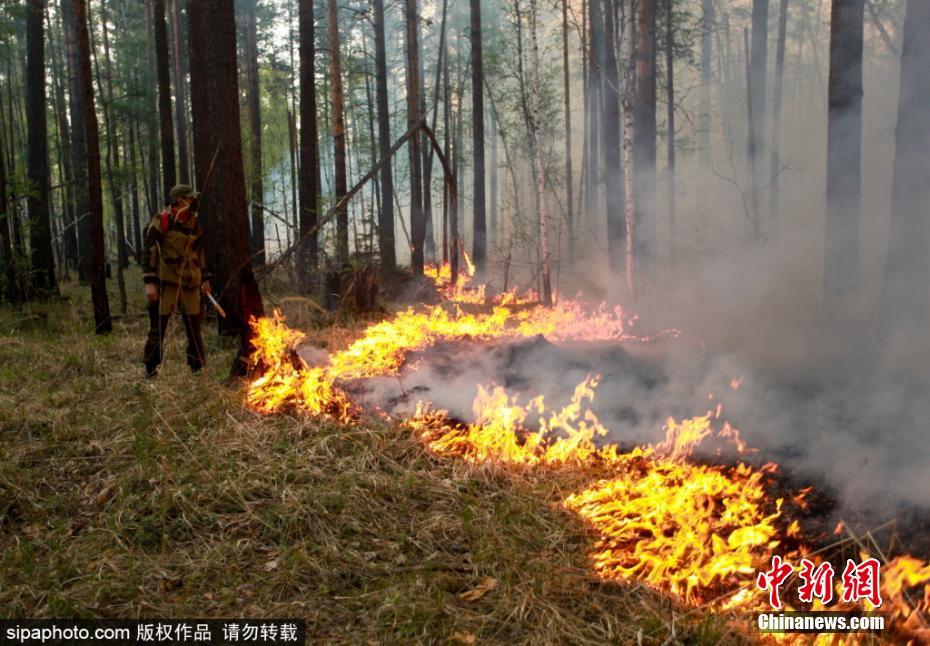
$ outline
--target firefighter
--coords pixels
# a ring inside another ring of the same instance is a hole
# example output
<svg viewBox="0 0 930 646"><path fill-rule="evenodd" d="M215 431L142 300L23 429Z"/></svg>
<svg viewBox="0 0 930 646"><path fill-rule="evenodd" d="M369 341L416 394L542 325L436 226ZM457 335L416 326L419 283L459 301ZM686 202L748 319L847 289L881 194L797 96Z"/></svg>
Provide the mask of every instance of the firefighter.
<svg viewBox="0 0 930 646"><path fill-rule="evenodd" d="M193 372L200 370L206 361L201 331L202 308L201 291L210 294L209 274L206 269L203 233L199 225L197 213L197 193L188 185L177 185L169 191L169 206L152 218L146 229L143 250L143 277L150 321L150 327L144 350L144 362L148 377L155 377L162 358L164 337L171 314L176 310L180 314L187 337L187 362Z"/></svg>

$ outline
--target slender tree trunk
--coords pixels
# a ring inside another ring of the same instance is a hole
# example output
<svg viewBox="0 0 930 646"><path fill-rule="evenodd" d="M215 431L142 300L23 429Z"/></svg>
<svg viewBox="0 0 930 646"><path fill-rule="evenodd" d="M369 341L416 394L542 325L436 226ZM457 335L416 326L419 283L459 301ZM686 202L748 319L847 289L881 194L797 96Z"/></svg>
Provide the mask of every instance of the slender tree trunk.
<svg viewBox="0 0 930 646"><path fill-rule="evenodd" d="M154 0L153 11L159 110L162 166L162 188L160 197L165 200L169 191L176 184L176 173L174 143L174 132L172 118L169 53L168 49L167 28L165 17L165 0Z"/></svg>
<svg viewBox="0 0 930 646"><path fill-rule="evenodd" d="M206 239L207 264L212 271L219 299L228 316L220 320L220 333L240 336L239 355L230 370L233 375L245 375L248 358L253 350L251 320L264 315L262 299L250 262L248 219L242 157L236 52L236 32L233 0L219 0L210 3L190 0L188 10L190 40L191 100L194 134L195 173L203 193L200 199L199 212ZM210 184L205 184L209 172Z"/></svg>
<svg viewBox="0 0 930 646"><path fill-rule="evenodd" d="M588 81L587 149L588 153L585 195L586 211L589 222L592 222L599 209L599 193L602 179L600 157L602 140L599 134L604 91L603 71L606 66L606 56L604 39L603 0L588 0L589 14L590 43Z"/></svg>
<svg viewBox="0 0 930 646"><path fill-rule="evenodd" d="M848 330L853 321L859 286L859 232L861 181L861 124L863 81L863 42L864 0L833 0L831 18L827 161L824 291L824 320L829 322L832 336L840 325Z"/></svg>
<svg viewBox="0 0 930 646"><path fill-rule="evenodd" d="M656 206L656 82L655 74L656 54L655 34L656 22L656 0L639 0L638 6L636 84L634 115L634 195L636 218L636 230L640 233L634 240L638 258L638 281L645 286L654 283L657 245Z"/></svg>
<svg viewBox="0 0 930 646"><path fill-rule="evenodd" d="M620 117L619 74L616 57L616 47L618 36L613 10L609 7L604 11L605 65L603 71L603 87L602 132L601 143L604 153L605 186L607 213L607 241L609 264L612 276L618 278L623 274L626 230L624 214L624 191L620 144Z"/></svg>
<svg viewBox="0 0 930 646"><path fill-rule="evenodd" d="M299 0L300 119L299 176L299 199L300 203L299 236L301 243L298 261L298 272L302 292L309 295L315 291L318 249L318 234L309 232L317 230L318 206L320 179L320 167L315 82L315 58L314 9L313 0Z"/></svg>
<svg viewBox="0 0 930 646"><path fill-rule="evenodd" d="M188 112L187 85L184 62L186 58L183 43L182 23L180 17L180 6L181 0L168 0L170 3L171 39L175 84L175 118L177 127L178 179L179 183L190 183L188 140Z"/></svg>
<svg viewBox="0 0 930 646"><path fill-rule="evenodd" d="M698 134L699 161L702 168L706 168L710 162L710 91L712 72L712 38L715 18L714 13L714 0L702 0L701 47L701 79L699 93L699 111Z"/></svg>
<svg viewBox="0 0 930 646"><path fill-rule="evenodd" d="M330 65L332 112L332 132L334 149L334 183L335 193L334 198L338 204L347 191L346 149L344 111L344 97L342 79L337 0L327 0L328 32L331 52ZM337 232L336 243L336 263L341 268L347 266L349 261L348 222L348 209L344 205L336 215Z"/></svg>
<svg viewBox="0 0 930 646"><path fill-rule="evenodd" d="M424 226L424 263L436 263L436 247L432 213L432 190L431 180L432 176L431 149L428 138L425 132L421 132L419 136L420 140L422 188L422 202ZM419 114L425 118L427 111L425 80L424 56L420 54L418 58L419 106ZM422 25L418 19L417 26L417 34L418 42L422 44ZM417 0L417 10L419 15L420 0ZM442 52L440 47L440 57Z"/></svg>
<svg viewBox="0 0 930 646"><path fill-rule="evenodd" d="M73 176L75 180L73 188L78 247L78 277L80 282L85 283L90 279L91 245L89 209L89 198L87 184L87 163L85 134L86 126L86 107L84 103L80 67L80 56L77 39L78 28L73 0L61 0L62 23L64 32L69 84L69 110L71 121L71 147Z"/></svg>
<svg viewBox="0 0 930 646"><path fill-rule="evenodd" d="M927 288L926 278L930 273L930 214L927 209L930 199L930 113L926 110L930 102L930 43L927 38L930 28L930 4L921 0L909 0L906 8L901 59L901 68L889 238L882 298L882 330L886 351L907 356L912 350L926 350L926 332L930 325L930 292Z"/></svg>
<svg viewBox="0 0 930 646"><path fill-rule="evenodd" d="M0 152L0 244L2 248L8 301L12 304L17 305L21 303L23 298L15 268L15 260L12 247L7 205L7 191L6 168L2 152ZM4 134L0 132L0 138Z"/></svg>
<svg viewBox="0 0 930 646"><path fill-rule="evenodd" d="M141 228L142 230L139 196L139 169L137 165L136 150L136 123L130 123L128 129L128 138L126 149L129 167L129 176L132 231L134 258L136 263L141 265L141 247L142 241Z"/></svg>
<svg viewBox="0 0 930 646"><path fill-rule="evenodd" d="M568 262L570 268L574 262L574 211L572 156L572 132L571 109L570 78L568 39L569 28L568 21L567 0L562 0L561 6L562 12L562 46L564 122L565 144L566 212L565 216L568 244ZM496 132L491 128L495 139L493 143L494 147L492 153L492 172L496 172ZM493 185L492 194L496 198L496 176L492 180ZM495 224L492 220L492 229Z"/></svg>
<svg viewBox="0 0 930 646"><path fill-rule="evenodd" d="M772 128L771 133L772 161L770 175L770 216L774 222L779 219L780 179L781 172L780 155L780 144L781 114L787 18L789 0L780 0L779 13L773 95Z"/></svg>
<svg viewBox="0 0 930 646"><path fill-rule="evenodd" d="M769 0L752 0L751 49L749 53L750 79L749 77L749 97L753 113L752 126L749 131L749 143L747 149L754 159L751 163L753 170L751 180L751 190L754 195L754 211L752 215L757 225L755 231L758 236L761 232L762 215L758 212L759 194L763 183L765 155L764 137L766 120L767 52Z"/></svg>
<svg viewBox="0 0 930 646"><path fill-rule="evenodd" d="M415 273L422 275L424 264L425 221L422 200L422 176L421 169L420 136L415 136L410 139L409 151L410 155L410 177L411 189L410 193L411 251L411 264ZM413 127L420 121L419 106L419 48L417 36L417 21L416 0L405 0L407 66L406 73L408 126Z"/></svg>
<svg viewBox="0 0 930 646"><path fill-rule="evenodd" d="M250 128L249 147L251 179L250 184L251 220L251 248L253 256L253 264L260 266L265 263L265 235L262 208L264 201L262 148L262 133L257 34L256 0L249 0L246 4L246 62L248 119Z"/></svg>
<svg viewBox="0 0 930 646"><path fill-rule="evenodd" d="M450 115L450 106L451 102L449 68L448 55L443 62L443 77L442 81L444 98L443 103L443 144L445 157L450 160L450 130L453 124ZM448 263L455 254L453 249L450 255L450 223L451 213L449 201L450 197L447 183L444 183L443 220L443 241L442 260L443 264ZM454 231L451 236L454 238ZM454 158L452 162L454 168Z"/></svg>
<svg viewBox="0 0 930 646"><path fill-rule="evenodd" d="M382 159L386 158L391 145L390 128L390 113L388 105L387 67L385 33L384 0L373 0L375 33L376 85L376 96L378 115L378 128L379 154ZM396 268L393 197L394 189L391 160L382 166L380 187L381 193L381 209L379 215L379 246L382 272L389 274L394 272Z"/></svg>
<svg viewBox="0 0 930 646"><path fill-rule="evenodd" d="M43 298L59 294L56 280L49 209L49 178L46 109L45 60L44 52L45 46L43 32L44 10L45 0L28 0L26 6L26 95L28 142L27 177L32 187L27 202L30 221L30 243L32 274L32 286L37 296Z"/></svg>
<svg viewBox="0 0 930 646"><path fill-rule="evenodd" d="M487 241L486 218L485 169L484 114L483 80L482 33L480 0L470 0L470 18L472 89L472 124L474 165L473 180L474 191L473 195L474 209L473 259L478 271L483 272L486 268Z"/></svg>
<svg viewBox="0 0 930 646"><path fill-rule="evenodd" d="M665 0L666 4L665 48L666 78L667 136L667 154L668 164L666 193L667 191L669 229L670 235L670 262L674 263L677 257L678 235L676 217L676 147L674 73L674 0Z"/></svg>
<svg viewBox="0 0 930 646"><path fill-rule="evenodd" d="M761 238L761 224L758 205L759 201L759 194L757 189L758 165L758 150L756 146L757 142L756 137L752 135L756 130L756 118L755 99L753 91L753 70L751 62L749 34L748 30L744 29L743 34L746 69L747 107L747 157L750 169L751 188L750 193L750 202L751 206L747 224L747 228L756 239Z"/></svg>
<svg viewBox="0 0 930 646"><path fill-rule="evenodd" d="M530 0L531 14L531 35L533 66L532 87L532 136L538 198L538 211L541 250L542 292L543 304L548 307L552 305L552 298L548 212L546 207L545 190L545 167L542 156L541 127L541 75L539 51L537 19L537 0Z"/></svg>
<svg viewBox="0 0 930 646"><path fill-rule="evenodd" d="M116 227L117 267L117 280L120 299L120 312L126 314L127 300L124 271L128 264L125 236L124 212L122 196L123 186L121 182L122 175L119 166L118 128L111 113L111 107L114 101L112 82L112 68L110 57L106 7L104 2L101 13L101 29L103 41L106 72L106 91L96 55L93 56L107 137L105 161ZM92 51L96 51L92 41ZM91 42L93 32L91 27ZM90 11L87 18L91 18Z"/></svg>
<svg viewBox="0 0 930 646"><path fill-rule="evenodd" d="M60 44L55 37L49 16L48 7L46 7L46 19L49 24L48 42L52 60L52 69L55 110L57 114L58 140L58 164L61 178L63 214L62 240L64 248L61 265L68 271L77 266L78 256L76 229L76 217L74 198L74 189L73 154L71 150L71 141L72 135L68 120L64 86L62 78L68 76L62 60Z"/></svg>
<svg viewBox="0 0 930 646"><path fill-rule="evenodd" d="M90 281L96 333L101 334L109 333L112 329L105 277L105 259L102 187L100 163L98 123L94 106L94 99L88 19L84 0L63 0L72 3L76 26L76 35L79 57L82 92L82 105L85 117L84 125L89 203L89 211L91 246Z"/></svg>
<svg viewBox="0 0 930 646"><path fill-rule="evenodd" d="M491 153L489 199L489 221L488 240L489 248L495 249L498 243L499 233L498 210L498 126L496 112L492 110L490 118L491 128ZM570 178L570 169L567 173Z"/></svg>

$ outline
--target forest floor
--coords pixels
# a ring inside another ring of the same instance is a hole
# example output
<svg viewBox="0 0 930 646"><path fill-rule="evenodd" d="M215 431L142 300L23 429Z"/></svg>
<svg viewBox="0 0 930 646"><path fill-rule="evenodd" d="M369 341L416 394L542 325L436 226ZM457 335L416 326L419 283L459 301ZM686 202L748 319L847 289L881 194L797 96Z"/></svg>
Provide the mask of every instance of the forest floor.
<svg viewBox="0 0 930 646"><path fill-rule="evenodd" d="M165 362L157 381L144 378L140 352L147 325L138 277L130 274L130 314L117 320L110 336L94 336L87 289L68 284L60 301L0 313L0 617L301 617L307 620L308 641L355 643L741 643L747 641L725 618L683 607L646 587L604 582L592 576L586 554L591 538L579 520L558 507L569 483L527 472L438 459L425 450L410 430L372 419L350 426L322 423L302 417L257 415L244 405L244 384L225 381L234 347L205 325L208 368L192 376L183 360L183 331L173 322Z"/></svg>

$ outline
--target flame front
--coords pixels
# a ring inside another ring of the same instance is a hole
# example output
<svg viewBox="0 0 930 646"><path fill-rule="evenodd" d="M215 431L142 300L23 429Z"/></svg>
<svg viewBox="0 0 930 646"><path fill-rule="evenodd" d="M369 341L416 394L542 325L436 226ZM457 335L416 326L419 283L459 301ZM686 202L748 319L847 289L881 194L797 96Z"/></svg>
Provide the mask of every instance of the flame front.
<svg viewBox="0 0 930 646"><path fill-rule="evenodd" d="M765 609L765 593L755 588L754 577L786 537L799 538L800 526L782 519L782 502L766 492L766 467L755 469L741 463L731 467L697 464L690 459L695 447L712 436L731 443L741 454L747 449L736 430L726 423L715 429L721 410L683 421L667 420L665 441L624 451L604 439L608 432L590 408L599 379L591 376L576 386L568 403L553 408L540 395L523 403L499 386L478 386L471 423L458 422L426 402L418 402L415 415L403 422L415 429L428 449L440 455L478 462L591 470L598 479L565 499L562 506L587 522L598 535L590 555L595 572L606 579L639 580L691 603L710 603L719 608ZM559 300L552 309L530 304L512 292L486 299L484 288L466 289L467 276L451 287L448 265L426 270L450 304L417 309L411 307L367 328L353 343L331 355L329 365L310 367L295 352L305 335L287 327L279 313L253 322L255 333L252 367L262 374L248 386L247 403L262 414L293 410L339 422L351 422L358 414L339 384L344 380L394 374L404 366L408 354L444 340L480 340L542 336L551 341L620 341L647 340L627 333L628 320L620 309L587 308L577 301ZM896 630L909 639L930 638L924 615L930 611L930 563L904 555L888 562L882 569L883 608L896 619ZM484 312L464 313L459 304L484 303ZM794 499L803 501L804 491Z"/></svg>

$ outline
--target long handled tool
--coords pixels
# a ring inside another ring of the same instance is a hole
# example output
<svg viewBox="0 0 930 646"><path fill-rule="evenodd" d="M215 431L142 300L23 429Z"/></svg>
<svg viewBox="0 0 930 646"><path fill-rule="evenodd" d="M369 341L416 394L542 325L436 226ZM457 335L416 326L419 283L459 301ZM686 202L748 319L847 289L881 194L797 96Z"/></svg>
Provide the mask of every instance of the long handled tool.
<svg viewBox="0 0 930 646"><path fill-rule="evenodd" d="M219 316L222 318L226 318L226 314L224 310L221 306L212 295L212 293L202 290L202 292L206 297L214 308Z"/></svg>

